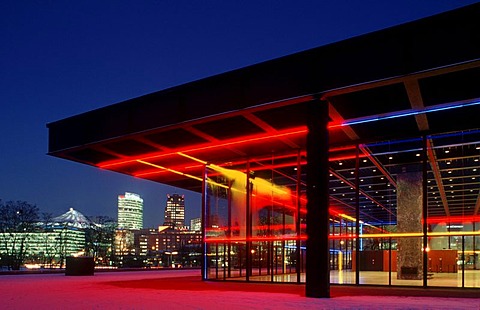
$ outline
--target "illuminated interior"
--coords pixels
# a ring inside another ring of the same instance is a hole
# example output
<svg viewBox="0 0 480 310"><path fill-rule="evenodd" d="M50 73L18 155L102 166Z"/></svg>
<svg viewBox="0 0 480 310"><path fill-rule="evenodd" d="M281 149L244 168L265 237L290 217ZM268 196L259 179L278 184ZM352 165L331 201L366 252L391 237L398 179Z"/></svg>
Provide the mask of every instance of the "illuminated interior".
<svg viewBox="0 0 480 310"><path fill-rule="evenodd" d="M456 54L469 49L460 48L443 51L443 40L464 40L463 36L445 34L438 42L428 36L415 37L423 48L414 51L429 56L434 53L441 61L435 63L422 56L407 72L388 67L398 45L385 47L374 34L350 41L224 74L131 100L117 105L50 124L50 155L188 190L202 193L205 258L205 279L305 283L306 235L307 114L310 103L329 105L329 189L330 239L330 283L423 286L480 287L480 124L478 120L480 113L480 62L477 57L461 54L454 60ZM363 59L340 56L364 41L369 42L371 54L388 56L370 57L364 68ZM162 120L163 110L176 105L180 106L178 120ZM457 16L454 22L437 19L438 27L457 25L466 20ZM429 259L415 263L404 258L411 252ZM326 69L320 73L311 73L313 64L321 63ZM280 77L275 70L284 65L289 77ZM378 76L371 72L372 63L378 62ZM417 26L414 33L421 33L431 28ZM297 85L310 85L308 91ZM398 30L412 31L406 26Z"/></svg>

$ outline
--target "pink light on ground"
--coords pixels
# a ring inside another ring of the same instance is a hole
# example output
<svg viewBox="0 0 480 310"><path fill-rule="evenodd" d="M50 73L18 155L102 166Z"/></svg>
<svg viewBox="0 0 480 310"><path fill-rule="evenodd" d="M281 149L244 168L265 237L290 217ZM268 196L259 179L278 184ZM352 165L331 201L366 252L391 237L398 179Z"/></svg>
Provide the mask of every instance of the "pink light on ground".
<svg viewBox="0 0 480 310"><path fill-rule="evenodd" d="M97 272L94 276L80 277L67 277L62 274L49 274L4 276L0 276L0 290L2 294L2 309L157 309L168 301L168 309L274 309L278 310L289 309L388 309L392 310L407 309L443 309L448 310L463 309L478 309L480 299L475 297L477 293L441 289L435 290L422 290L418 288L360 287L331 286L331 299L304 298L305 285L287 284L201 281L200 270L157 270L155 271L121 272Z"/></svg>

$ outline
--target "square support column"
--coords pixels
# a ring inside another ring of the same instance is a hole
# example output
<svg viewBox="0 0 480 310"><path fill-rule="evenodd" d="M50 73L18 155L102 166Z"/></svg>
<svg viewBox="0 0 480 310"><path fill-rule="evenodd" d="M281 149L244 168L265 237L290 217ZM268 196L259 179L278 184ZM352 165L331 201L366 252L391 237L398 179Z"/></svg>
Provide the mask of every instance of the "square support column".
<svg viewBox="0 0 480 310"><path fill-rule="evenodd" d="M330 296L329 243L328 244L329 230L329 212L328 208L329 202L329 169L328 152L329 148L328 143L328 102L318 100L314 100L309 103L307 119L307 125L308 129L307 138L307 166L306 170L307 188L307 214L306 218L307 222L306 279L306 297L329 298Z"/></svg>

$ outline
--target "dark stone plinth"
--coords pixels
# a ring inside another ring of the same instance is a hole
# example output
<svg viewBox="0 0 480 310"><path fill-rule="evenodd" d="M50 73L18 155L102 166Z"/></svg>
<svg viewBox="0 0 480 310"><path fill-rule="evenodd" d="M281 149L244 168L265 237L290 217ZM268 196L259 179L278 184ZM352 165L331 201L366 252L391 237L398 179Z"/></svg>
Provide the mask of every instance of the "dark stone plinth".
<svg viewBox="0 0 480 310"><path fill-rule="evenodd" d="M81 276L94 275L94 258L92 257L67 257L66 260L66 266L65 275L70 276Z"/></svg>
<svg viewBox="0 0 480 310"><path fill-rule="evenodd" d="M402 266L400 272L401 270L401 279L414 279L412 280L418 279L419 276L418 269L417 267L406 267Z"/></svg>

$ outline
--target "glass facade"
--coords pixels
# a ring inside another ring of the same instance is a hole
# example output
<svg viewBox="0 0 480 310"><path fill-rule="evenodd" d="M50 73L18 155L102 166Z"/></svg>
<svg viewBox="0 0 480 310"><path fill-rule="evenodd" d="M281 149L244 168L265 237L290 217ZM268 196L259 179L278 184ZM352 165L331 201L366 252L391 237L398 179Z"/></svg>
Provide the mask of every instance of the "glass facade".
<svg viewBox="0 0 480 310"><path fill-rule="evenodd" d="M480 206L479 194L480 188L480 130L472 130L424 136L402 140L378 141L362 144L330 148L329 207L330 221L329 245L330 282L338 284L364 284L405 286L480 287L479 254L480 220L478 213ZM205 279L305 283L305 243L306 189L305 172L306 156L304 150L291 154L279 154L222 165L205 164L204 191L204 226L206 263L204 275Z"/></svg>
<svg viewBox="0 0 480 310"><path fill-rule="evenodd" d="M143 229L143 199L139 195L132 193L127 192L123 195L118 195L118 229Z"/></svg>

